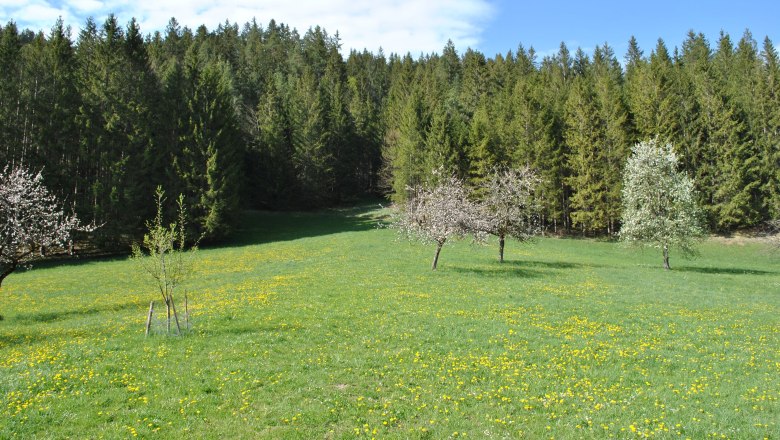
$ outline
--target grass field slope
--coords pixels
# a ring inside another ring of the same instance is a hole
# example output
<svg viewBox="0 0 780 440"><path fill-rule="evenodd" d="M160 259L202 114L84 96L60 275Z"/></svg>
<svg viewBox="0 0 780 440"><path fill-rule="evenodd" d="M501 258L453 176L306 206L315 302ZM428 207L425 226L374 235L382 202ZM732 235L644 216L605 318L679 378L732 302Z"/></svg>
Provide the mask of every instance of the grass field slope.
<svg viewBox="0 0 780 440"><path fill-rule="evenodd" d="M143 330L150 301L160 296L130 259L49 263L7 277L0 295L0 438L328 438L692 438L780 439L780 260L760 244L706 242L697 260L685 261L672 254L672 271L664 271L659 253L630 251L608 241L543 238L530 245L507 244L505 264L497 262L497 246L477 247L465 241L444 247L437 272L429 270L434 248L398 241L393 231L376 227L379 210L363 207L317 213L246 213L243 227L225 247L198 250L195 273L187 286L191 329L184 337L166 336L159 319L146 339Z"/></svg>

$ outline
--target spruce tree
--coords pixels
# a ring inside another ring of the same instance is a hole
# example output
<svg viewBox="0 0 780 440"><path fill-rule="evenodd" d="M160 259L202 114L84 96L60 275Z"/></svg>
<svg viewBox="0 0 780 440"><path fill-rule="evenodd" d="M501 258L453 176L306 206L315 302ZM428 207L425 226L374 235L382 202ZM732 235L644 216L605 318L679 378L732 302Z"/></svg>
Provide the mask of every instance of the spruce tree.
<svg viewBox="0 0 780 440"><path fill-rule="evenodd" d="M305 204L311 206L317 206L325 203L334 185L332 165L333 161L332 152L328 150L328 103L322 89L318 85L314 71L307 69L301 77L296 80L294 87L291 91L291 115L293 131L293 161L299 189L299 199Z"/></svg>
<svg viewBox="0 0 780 440"><path fill-rule="evenodd" d="M469 119L475 114L486 91L486 66L487 62L483 54L468 48L463 57L462 68L462 75L459 86L458 104L465 117Z"/></svg>
<svg viewBox="0 0 780 440"><path fill-rule="evenodd" d="M708 134L703 119L706 111L702 108L701 91L710 83L711 51L709 45L703 34L696 34L691 30L683 44L682 52L676 65L678 83L680 95L680 130L676 145L679 150L681 163L684 169L691 172L694 177L700 199L704 206L712 205L713 178L715 165L715 155L708 146L707 140Z"/></svg>
<svg viewBox="0 0 780 440"><path fill-rule="evenodd" d="M728 34L721 33L717 50L711 58L703 37L695 37L685 55L693 63L687 70L694 87L694 97L700 111L695 122L702 135L697 170L700 188L707 201L707 210L712 225L721 230L729 230L736 227L755 225L760 219L760 189L761 185L759 160L747 123L747 115L730 92L730 77L736 74L733 47Z"/></svg>
<svg viewBox="0 0 780 440"><path fill-rule="evenodd" d="M50 186L62 192L58 195L66 200L73 202L74 194L78 188L74 176L78 174L78 126L75 119L82 101L76 83L77 67L74 49L70 34L70 29L65 27L62 19L58 19L51 30L43 58L49 81L45 102L44 120L41 126L40 148L43 153L43 167Z"/></svg>
<svg viewBox="0 0 780 440"><path fill-rule="evenodd" d="M22 45L15 22L8 22L0 34L0 159L7 164L20 159L23 155L20 147L21 135L21 125L19 119L19 105L21 98L21 80L22 70L21 49Z"/></svg>
<svg viewBox="0 0 780 440"><path fill-rule="evenodd" d="M269 84L264 87L265 93L258 104L254 116L254 125L248 133L249 141L245 165L247 170L247 196L252 205L264 208L288 207L297 202L297 186L292 164L293 148L291 123L285 89L285 82L280 73L269 79Z"/></svg>
<svg viewBox="0 0 780 440"><path fill-rule="evenodd" d="M423 180L429 187L438 184L441 178L447 178L453 175L458 176L460 172L460 166L461 152L457 141L452 136L452 116L443 103L432 108L431 122L426 131L423 147L423 165L422 174ZM441 170L437 173L433 173L434 170Z"/></svg>
<svg viewBox="0 0 780 440"><path fill-rule="evenodd" d="M187 101L188 120L178 164L179 177L184 185L187 200L191 201L190 210L198 236L206 240L222 239L232 228L239 205L239 193L242 176L239 164L241 139L236 114L234 90L229 65L222 61L209 61L201 68L192 66L194 87Z"/></svg>
<svg viewBox="0 0 780 440"><path fill-rule="evenodd" d="M469 147L470 175L473 182L478 186L497 166L506 167L509 163L509 158L507 154L505 145L502 144L495 131L494 123L489 113L486 105L482 105L476 111L472 119L469 134Z"/></svg>
<svg viewBox="0 0 780 440"><path fill-rule="evenodd" d="M604 168L603 176L604 182L603 208L606 218L607 233L612 234L615 230L615 225L620 216L621 181L622 167L628 155L629 132L628 123L628 112L625 105L622 89L622 70L612 50L607 44L595 49L593 64L594 98L601 131L599 165Z"/></svg>
<svg viewBox="0 0 780 440"><path fill-rule="evenodd" d="M360 53L352 50L346 64L348 96L348 110L354 125L354 132L356 145L355 152L358 162L354 170L355 178L359 187L370 192L377 192L377 182L382 160L381 152L383 139L386 128L386 122L382 117L382 112L389 85L389 80L386 60L381 52L376 56L365 50Z"/></svg>
<svg viewBox="0 0 780 440"><path fill-rule="evenodd" d="M127 103L125 92L125 74L129 69L124 54L124 34L115 16L110 15L99 29L94 22L88 20L79 37L77 56L80 64L79 85L83 102L79 115L82 160L85 166L86 192L90 198L87 202L91 208L91 216L95 222L105 224L99 231L103 236L104 243L108 244L119 230L134 222L124 218L122 213L133 214L124 210L127 205L124 191L128 168L128 159L133 152L127 150L125 115L124 110Z"/></svg>
<svg viewBox="0 0 780 440"><path fill-rule="evenodd" d="M323 90L327 115L326 140L325 147L331 160L329 166L333 171L333 185L329 190L332 200L338 203L345 197L352 197L358 195L360 191L355 180L355 171L359 165L358 144L356 143L354 122L348 108L348 100L346 78L346 66L338 50L337 46L333 45L329 50L327 65L320 86Z"/></svg>
<svg viewBox="0 0 780 440"><path fill-rule="evenodd" d="M427 127L426 118L420 93L415 90L408 97L400 112L397 128L389 132L386 138L384 156L389 163L390 183L393 191L392 195L393 201L400 202L406 200L409 195L408 188L422 185L426 171L424 167L424 143Z"/></svg>
<svg viewBox="0 0 780 440"><path fill-rule="evenodd" d="M659 39L656 47L651 54L649 61L643 60L638 61L627 70L625 87L628 105L633 126L633 138L644 139L658 135L663 141L671 141L677 137L679 129L679 109L681 104L678 98L676 79L673 62L663 41Z"/></svg>
<svg viewBox="0 0 780 440"><path fill-rule="evenodd" d="M579 76L574 81L566 106L566 120L565 139L570 152L567 158L567 165L572 174L565 181L572 190L570 201L572 223L584 232L596 231L606 229L610 218L605 205L608 190L604 172L605 163L603 159L604 137L598 114L592 85L589 77Z"/></svg>
<svg viewBox="0 0 780 440"><path fill-rule="evenodd" d="M758 110L759 118L762 122L758 142L762 159L761 164L764 181L763 193L765 198L764 207L770 218L776 219L780 218L780 62L774 44L767 37L764 41L761 57L763 62L760 71Z"/></svg>
<svg viewBox="0 0 780 440"><path fill-rule="evenodd" d="M545 88L538 75L532 70L518 79L512 90L511 107L514 111L511 123L511 139L504 142L513 147L510 152L512 166L517 169L528 167L539 172L540 181L534 194L541 209L542 223L547 222L555 231L564 213L563 200L565 196L564 190L565 156L563 143L556 141L557 126L552 108L548 103L550 90Z"/></svg>
<svg viewBox="0 0 780 440"><path fill-rule="evenodd" d="M46 40L42 32L38 32L32 40L21 48L21 67L19 87L19 94L20 98L18 102L19 111L17 119L20 137L18 141L18 146L21 151L21 159L27 166L38 167L42 166L44 153L41 148L42 135L41 128L45 123L49 94L46 85L50 84L48 77L50 72L45 63Z"/></svg>

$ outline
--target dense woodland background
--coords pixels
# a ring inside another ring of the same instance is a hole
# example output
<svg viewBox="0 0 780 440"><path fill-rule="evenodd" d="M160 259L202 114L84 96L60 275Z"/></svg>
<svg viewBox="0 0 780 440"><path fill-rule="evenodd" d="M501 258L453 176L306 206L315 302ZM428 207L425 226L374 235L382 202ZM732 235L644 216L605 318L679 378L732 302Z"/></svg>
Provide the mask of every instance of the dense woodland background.
<svg viewBox="0 0 780 440"><path fill-rule="evenodd" d="M414 56L352 51L344 60L338 38L317 27L303 34L271 20L266 27L253 21L242 26L226 23L211 31L202 26L193 32L172 19L165 31L144 36L134 19L124 28L113 15L100 25L89 19L75 39L60 20L48 34L19 31L12 21L0 29L0 161L43 170L47 184L85 220L101 224L97 245L108 247L135 239L154 213L153 192L161 184L170 195L185 193L193 221L191 226L207 240L217 240L229 232L240 208L297 209L341 204L369 194L390 194L395 201L404 201L409 186L431 183L441 175L454 174L476 184L496 165L531 166L545 179L539 194L544 224L550 231L595 234L613 233L619 228L621 172L632 144L655 136L673 143L687 173L694 178L711 227L718 232L750 227L780 215L780 68L776 49L767 38L760 47L748 31L736 42L723 33L713 45L701 34L689 33L680 49L669 49L662 40L646 54L632 38L623 65L606 43L590 54L561 45L558 54L538 59L530 48L491 58L469 49L460 54L450 42L439 54ZM430 173L441 166L445 173Z"/></svg>

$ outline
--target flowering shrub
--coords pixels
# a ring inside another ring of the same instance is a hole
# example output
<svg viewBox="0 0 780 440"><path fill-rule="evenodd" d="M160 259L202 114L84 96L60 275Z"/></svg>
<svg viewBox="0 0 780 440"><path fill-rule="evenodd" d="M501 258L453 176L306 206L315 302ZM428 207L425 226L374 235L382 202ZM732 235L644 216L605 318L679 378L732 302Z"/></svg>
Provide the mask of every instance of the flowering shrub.
<svg viewBox="0 0 780 440"><path fill-rule="evenodd" d="M49 251L66 246L70 241L72 232L78 230L91 230L95 227L82 227L75 214L66 215L56 198L44 185L41 173L33 174L21 167L10 167L6 166L0 175L0 284L10 274L20 266L27 264Z"/></svg>

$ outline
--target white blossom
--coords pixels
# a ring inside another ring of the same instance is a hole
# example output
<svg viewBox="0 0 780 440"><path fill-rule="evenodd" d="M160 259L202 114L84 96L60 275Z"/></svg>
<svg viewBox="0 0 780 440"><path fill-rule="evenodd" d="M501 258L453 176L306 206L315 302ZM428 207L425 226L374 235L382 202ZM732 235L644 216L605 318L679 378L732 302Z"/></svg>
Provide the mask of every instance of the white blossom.
<svg viewBox="0 0 780 440"><path fill-rule="evenodd" d="M72 232L78 230L92 230L94 227L82 227L75 214L68 215L63 211L54 195L50 193L44 185L41 172L33 174L22 168L6 166L0 175L0 285L4 278L17 268L34 260L45 251L54 251L64 248L70 240Z"/></svg>
<svg viewBox="0 0 780 440"><path fill-rule="evenodd" d="M660 147L654 139L634 145L624 172L622 195L623 209L622 226L619 234L620 240L627 244L652 247L664 250L664 268L669 269L668 252L670 248L677 248L687 255L695 254L695 244L705 235L701 211L696 201L693 181L684 173L678 170L678 160L669 143Z"/></svg>
<svg viewBox="0 0 780 440"><path fill-rule="evenodd" d="M461 238L471 232L471 226L477 210L473 203L469 201L467 192L461 180L454 177L442 179L440 184L432 188L410 188L411 197L401 209L392 225L402 236L437 246L436 252L431 269L436 269L440 250L449 238Z"/></svg>
<svg viewBox="0 0 780 440"><path fill-rule="evenodd" d="M478 215L472 220L472 229L499 237L499 257L502 262L505 237L512 237L522 242L530 240L541 232L541 224L538 215L540 208L534 196L536 189L541 181L529 167L518 169L495 169L490 175L481 188L483 195L479 204Z"/></svg>

